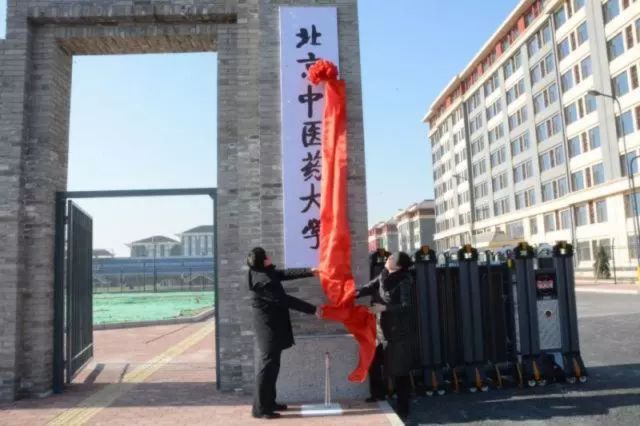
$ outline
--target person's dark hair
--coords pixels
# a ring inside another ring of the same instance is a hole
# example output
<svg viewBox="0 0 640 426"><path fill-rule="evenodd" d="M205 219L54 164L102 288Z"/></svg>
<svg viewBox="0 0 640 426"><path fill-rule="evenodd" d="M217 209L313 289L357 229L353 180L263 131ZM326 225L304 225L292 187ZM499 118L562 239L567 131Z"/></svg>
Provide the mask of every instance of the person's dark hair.
<svg viewBox="0 0 640 426"><path fill-rule="evenodd" d="M394 256L396 258L396 262L399 268L403 270L410 268L413 262L412 262L411 258L407 253L403 252L398 252L394 254Z"/></svg>
<svg viewBox="0 0 640 426"><path fill-rule="evenodd" d="M247 265L251 268L255 269L259 269L264 267L264 263L267 257L266 251L260 247L256 247L251 250L247 257Z"/></svg>

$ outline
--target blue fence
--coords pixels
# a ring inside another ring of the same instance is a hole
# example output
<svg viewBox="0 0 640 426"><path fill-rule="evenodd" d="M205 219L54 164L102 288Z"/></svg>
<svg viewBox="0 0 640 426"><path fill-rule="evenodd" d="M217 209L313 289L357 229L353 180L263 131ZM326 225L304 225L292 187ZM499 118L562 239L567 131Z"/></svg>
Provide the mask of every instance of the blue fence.
<svg viewBox="0 0 640 426"><path fill-rule="evenodd" d="M215 285L214 259L210 257L173 257L169 258L97 258L93 260L93 276L94 292L169 291L184 291L207 290L213 289Z"/></svg>

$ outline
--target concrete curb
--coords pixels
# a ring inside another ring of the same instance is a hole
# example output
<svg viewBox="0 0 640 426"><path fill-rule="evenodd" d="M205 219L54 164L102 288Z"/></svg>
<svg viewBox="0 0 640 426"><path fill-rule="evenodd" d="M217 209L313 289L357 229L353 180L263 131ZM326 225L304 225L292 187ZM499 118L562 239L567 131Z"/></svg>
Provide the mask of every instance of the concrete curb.
<svg viewBox="0 0 640 426"><path fill-rule="evenodd" d="M639 290L610 289L602 289L590 287L591 288L581 288L578 286L576 286L576 292L591 293L608 294L631 295L636 295L640 294Z"/></svg>
<svg viewBox="0 0 640 426"><path fill-rule="evenodd" d="M127 322L123 323L103 324L94 324L93 329L96 330L106 330L121 329L142 327L164 325L189 324L204 321L214 316L215 312L215 308L212 308L192 317L178 318L163 320L147 321Z"/></svg>
<svg viewBox="0 0 640 426"><path fill-rule="evenodd" d="M385 415L387 419L392 426L403 426L404 422L400 418L395 412L387 401L378 401L378 406Z"/></svg>

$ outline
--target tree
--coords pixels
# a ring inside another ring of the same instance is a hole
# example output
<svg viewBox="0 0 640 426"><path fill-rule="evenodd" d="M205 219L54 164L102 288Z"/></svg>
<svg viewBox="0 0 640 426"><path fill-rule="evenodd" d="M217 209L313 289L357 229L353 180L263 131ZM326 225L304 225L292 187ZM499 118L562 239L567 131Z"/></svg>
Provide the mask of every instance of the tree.
<svg viewBox="0 0 640 426"><path fill-rule="evenodd" d="M611 277L610 264L610 257L608 252L604 246L599 246L596 255L596 259L594 264L594 268L596 279L602 278L607 279Z"/></svg>

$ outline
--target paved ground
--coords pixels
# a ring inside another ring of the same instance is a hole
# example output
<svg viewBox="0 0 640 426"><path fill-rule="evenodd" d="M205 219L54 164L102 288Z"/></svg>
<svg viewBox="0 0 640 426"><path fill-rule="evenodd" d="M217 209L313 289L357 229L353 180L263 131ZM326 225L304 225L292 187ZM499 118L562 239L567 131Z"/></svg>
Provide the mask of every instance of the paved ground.
<svg viewBox="0 0 640 426"><path fill-rule="evenodd" d="M583 385L552 385L538 389L525 389L497 390L481 394L462 394L420 399L415 402L409 424L509 424L515 422L531 424L610 425L630 425L637 426L640 422L640 295L584 293L578 293L580 324L580 335L582 354L590 375L588 383Z"/></svg>
<svg viewBox="0 0 640 426"><path fill-rule="evenodd" d="M0 406L0 425L82 424L152 425L201 424L239 425L265 423L250 417L250 397L217 392L215 383L214 330L212 322L196 324L148 327L94 332L97 349L95 360L76 377L74 384L66 393L41 400L24 400L10 405ZM368 425L372 426L392 424L389 415L377 406L356 402L342 401L346 413L341 417L301 418L300 407L292 407L282 420L268 424L305 424Z"/></svg>
<svg viewBox="0 0 640 426"><path fill-rule="evenodd" d="M0 424L17 425L66 424L225 424L261 424L249 416L250 397L220 393L215 390L214 343L213 323L165 326L96 332L96 360L78 376L69 392L42 400L26 400L0 407ZM518 422L527 424L616 425L640 425L640 295L578 293L582 351L590 374L590 381L584 385L553 385L538 389L508 389L480 394L462 394L419 399L414 402L409 424L507 424ZM297 406L282 420L271 424L361 424L370 426L390 424L390 418L377 407L356 402L344 402L348 414L338 418L302 418Z"/></svg>

